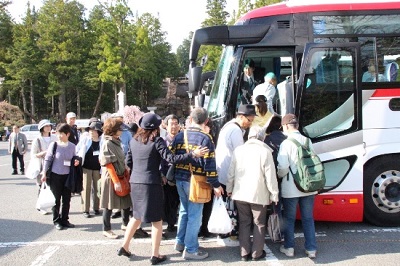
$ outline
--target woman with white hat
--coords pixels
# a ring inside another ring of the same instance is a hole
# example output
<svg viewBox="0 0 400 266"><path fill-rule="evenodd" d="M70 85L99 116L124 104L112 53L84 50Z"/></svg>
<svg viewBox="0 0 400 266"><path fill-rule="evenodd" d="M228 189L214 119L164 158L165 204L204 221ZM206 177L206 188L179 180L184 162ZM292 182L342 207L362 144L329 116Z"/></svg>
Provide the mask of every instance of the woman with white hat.
<svg viewBox="0 0 400 266"><path fill-rule="evenodd" d="M47 119L43 119L38 123L38 128L40 132L40 136L33 141L31 147L31 160L30 164L35 164L40 165L39 169L39 173L42 171L44 158L50 143L57 140L56 136L51 134L52 126L51 122ZM40 187L42 182L40 173L36 178L37 183L39 187L39 194L40 192ZM39 210L43 214L48 213L44 210Z"/></svg>

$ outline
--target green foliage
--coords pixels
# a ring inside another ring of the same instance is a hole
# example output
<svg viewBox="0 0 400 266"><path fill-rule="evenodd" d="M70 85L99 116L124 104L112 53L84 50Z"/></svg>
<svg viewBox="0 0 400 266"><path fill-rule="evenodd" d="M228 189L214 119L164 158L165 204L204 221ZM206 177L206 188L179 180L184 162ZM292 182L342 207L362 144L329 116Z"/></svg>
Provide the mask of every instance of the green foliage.
<svg viewBox="0 0 400 266"><path fill-rule="evenodd" d="M188 71L189 63L189 56L191 41L193 37L193 32L190 32L188 38L184 39L182 43L177 49L177 55L176 53L179 68L178 68L180 72L180 76L181 76L185 75Z"/></svg>

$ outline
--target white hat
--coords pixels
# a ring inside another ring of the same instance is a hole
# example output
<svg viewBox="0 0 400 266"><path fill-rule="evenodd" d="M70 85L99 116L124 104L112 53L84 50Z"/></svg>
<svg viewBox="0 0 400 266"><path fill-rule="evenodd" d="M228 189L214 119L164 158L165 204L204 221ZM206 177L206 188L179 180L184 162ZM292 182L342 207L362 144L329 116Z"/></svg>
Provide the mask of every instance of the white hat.
<svg viewBox="0 0 400 266"><path fill-rule="evenodd" d="M45 119L44 119L40 121L38 125L39 132L43 127L44 127L48 125L51 125L51 122L49 120Z"/></svg>
<svg viewBox="0 0 400 266"><path fill-rule="evenodd" d="M76 114L74 112L71 112L67 113L66 119L67 117L67 119L72 118L76 118Z"/></svg>

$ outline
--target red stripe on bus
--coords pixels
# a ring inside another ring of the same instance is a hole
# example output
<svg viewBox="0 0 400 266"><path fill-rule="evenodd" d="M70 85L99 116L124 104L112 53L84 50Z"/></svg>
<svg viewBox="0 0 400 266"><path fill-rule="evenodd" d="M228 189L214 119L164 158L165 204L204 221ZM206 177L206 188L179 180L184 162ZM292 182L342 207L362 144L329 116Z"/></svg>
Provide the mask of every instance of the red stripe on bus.
<svg viewBox="0 0 400 266"><path fill-rule="evenodd" d="M376 89L371 98L374 97L400 97L400 88L395 88L397 89Z"/></svg>

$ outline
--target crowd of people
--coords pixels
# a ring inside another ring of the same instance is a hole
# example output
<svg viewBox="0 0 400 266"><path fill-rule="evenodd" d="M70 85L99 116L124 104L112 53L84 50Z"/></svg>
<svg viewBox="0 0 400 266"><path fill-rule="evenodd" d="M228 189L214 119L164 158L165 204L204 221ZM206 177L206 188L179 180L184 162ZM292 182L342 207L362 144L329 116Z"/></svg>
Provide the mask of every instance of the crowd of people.
<svg viewBox="0 0 400 266"><path fill-rule="evenodd" d="M258 95L254 104L241 104L234 119L226 123L220 131L216 145L210 133L212 126L206 110L200 107L194 108L184 127L179 124L179 118L175 115L169 115L164 120L155 113L147 113L133 126L124 125L122 115L114 115L102 122L95 118L91 119L84 133L80 133L74 124L77 115L71 112L66 115L66 123L61 123L56 127L57 139L51 133L51 124L49 120L39 121L40 137L32 142L31 163L39 164L41 170L36 180L38 186L46 181L55 197L55 204L52 208L53 222L56 229L75 228L69 220L71 194L80 193L82 201L82 213L87 219L94 215L103 215L103 236L113 239L120 237L112 230L111 219L113 211L120 211L122 218L121 229L125 231L123 242L117 252L118 256L132 256L130 241L141 228L141 223L151 223L152 248L150 262L155 265L168 259L159 250L163 232L163 221L167 223L166 232L176 232L175 250L182 253L182 257L187 260L201 260L207 258L209 254L199 246L199 236L208 237L213 235L206 229L211 212L212 201L204 204L189 201L191 173L205 177L212 188L212 197L223 197L224 201L233 200L237 223L231 233L216 236L219 244L226 246L239 246L241 259L245 261L262 259L266 257L264 246L269 205L275 204L283 222L284 241L279 250L289 257L294 257L294 228L297 204L299 205L305 239L305 254L312 259L316 257L316 246L313 210L315 193L302 193L295 186L292 175L296 170L297 156L295 143L284 139L288 136L303 144L307 139L298 132L298 121L295 115L289 114L282 118L269 110L266 96ZM13 160L13 174L17 169L17 159L26 152L27 146L17 127L13 127L13 132L10 136L10 150ZM130 191L124 194L123 180L125 173L129 173ZM19 169L24 172L24 166L22 162ZM44 213L48 210L38 210Z"/></svg>

